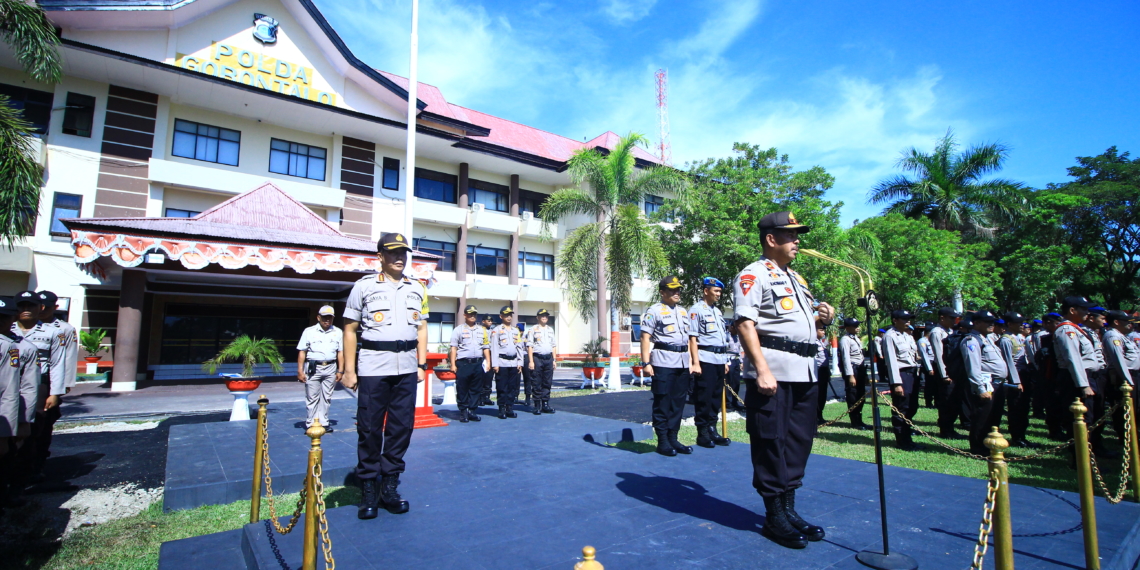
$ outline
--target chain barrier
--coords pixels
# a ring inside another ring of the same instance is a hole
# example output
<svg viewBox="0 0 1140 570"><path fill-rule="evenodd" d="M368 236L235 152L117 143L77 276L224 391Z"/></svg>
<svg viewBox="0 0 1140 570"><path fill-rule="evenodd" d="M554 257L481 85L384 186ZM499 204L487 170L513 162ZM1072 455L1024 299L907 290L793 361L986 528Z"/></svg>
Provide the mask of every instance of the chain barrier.
<svg viewBox="0 0 1140 570"><path fill-rule="evenodd" d="M1124 437L1123 469L1119 489L1115 495L1110 493L1105 483L1094 453L1091 441L1087 443L1089 450L1090 465L1098 485L1107 500L1114 505L1122 501L1129 490L1128 485L1131 476L1136 476L1130 473L1130 459L1132 451L1131 438ZM1132 418L1128 407L1125 407L1124 422L1124 433L1130 433Z"/></svg>
<svg viewBox="0 0 1140 570"><path fill-rule="evenodd" d="M828 427L833 425L853 411L857 407L861 405L865 402L867 396L865 395L849 407L837 417L818 426L819 427ZM745 405L743 400L739 396L726 382L724 386L725 388L741 406Z"/></svg>
<svg viewBox="0 0 1140 570"><path fill-rule="evenodd" d="M912 429L942 447L954 453L970 458L983 461L988 461L988 457L975 454L968 452L946 443L942 440L930 434L914 423L900 411L889 400L883 399L882 404L888 406L894 413L901 420Z"/></svg>
<svg viewBox="0 0 1140 570"><path fill-rule="evenodd" d="M307 486L303 486L295 509L288 524L284 527L279 524L276 509L275 498L273 494L271 474L267 426L264 431L264 439L262 444L263 460L263 468L265 491L265 498L270 511L270 521L277 532L284 535L290 533L300 519L307 496Z"/></svg>
<svg viewBox="0 0 1140 570"><path fill-rule="evenodd" d="M998 488L1000 483L992 472L987 487L987 497L983 509L983 515L979 530L979 534L974 553L973 562L970 569L976 570L980 570L982 566L988 548L989 536L991 533L993 525L993 515Z"/></svg>
<svg viewBox="0 0 1140 570"><path fill-rule="evenodd" d="M332 542L329 533L329 527L326 515L326 506L323 498L324 490L322 478L322 469L320 464L314 465L312 475L319 519L319 532L323 554L327 570L335 570L335 561L332 554Z"/></svg>

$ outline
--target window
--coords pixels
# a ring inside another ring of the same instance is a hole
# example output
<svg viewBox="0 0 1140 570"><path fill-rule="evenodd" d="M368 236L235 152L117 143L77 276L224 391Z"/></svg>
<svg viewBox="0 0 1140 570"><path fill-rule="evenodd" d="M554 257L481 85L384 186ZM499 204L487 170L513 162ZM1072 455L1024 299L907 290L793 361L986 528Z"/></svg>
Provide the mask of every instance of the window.
<svg viewBox="0 0 1140 570"><path fill-rule="evenodd" d="M494 211L505 212L509 211L509 187L497 184L475 180L471 180L469 186L471 202L484 205L485 209Z"/></svg>
<svg viewBox="0 0 1140 570"><path fill-rule="evenodd" d="M270 164L269 168L270 172L317 180L325 180L326 158L327 149L276 139L271 139Z"/></svg>
<svg viewBox="0 0 1140 570"><path fill-rule="evenodd" d="M646 195L644 209L645 214L648 216L658 212L664 207L664 198L660 196L650 195Z"/></svg>
<svg viewBox="0 0 1140 570"><path fill-rule="evenodd" d="M456 322L454 313L431 312L427 320L429 348L432 344L449 343Z"/></svg>
<svg viewBox="0 0 1140 570"><path fill-rule="evenodd" d="M58 235L69 236L70 232L59 220L69 218L76 218L80 217L82 202L82 197L78 195L55 193L53 203L50 231L51 235Z"/></svg>
<svg viewBox="0 0 1140 570"><path fill-rule="evenodd" d="M458 180L457 176L425 169L415 168L414 195L419 198L455 204L457 200L456 189Z"/></svg>
<svg viewBox="0 0 1140 570"><path fill-rule="evenodd" d="M456 244L446 242L424 239L413 239L413 247L418 250L423 252L441 256L437 269L441 271L455 271Z"/></svg>
<svg viewBox="0 0 1140 570"><path fill-rule="evenodd" d="M554 255L520 252L518 261L519 263L519 277L525 279L550 280L554 280Z"/></svg>
<svg viewBox="0 0 1140 570"><path fill-rule="evenodd" d="M166 304L163 319L159 364L198 364L213 357L236 337L245 334L255 338L271 338L286 362L296 360L296 346L304 329L311 325L308 309L291 307L233 306L193 304Z"/></svg>
<svg viewBox="0 0 1140 570"><path fill-rule="evenodd" d="M384 158L383 161L382 187L386 189L391 189L395 190L399 188L399 180L400 160L391 158Z"/></svg>
<svg viewBox="0 0 1140 570"><path fill-rule="evenodd" d="M631 322L631 338L633 343L635 344L640 342L641 334L641 314L630 314Z"/></svg>
<svg viewBox="0 0 1140 570"><path fill-rule="evenodd" d="M520 190L519 195L519 212L530 212L537 216L549 195L532 191Z"/></svg>
<svg viewBox="0 0 1140 570"><path fill-rule="evenodd" d="M62 128L62 133L84 137L91 137L94 115L95 97L69 92L67 95Z"/></svg>
<svg viewBox="0 0 1140 570"><path fill-rule="evenodd" d="M240 142L240 132L184 120L176 119L172 154L175 156L222 164L237 166Z"/></svg>
<svg viewBox="0 0 1140 570"><path fill-rule="evenodd" d="M165 217L172 218L190 218L196 216L202 212L179 209L171 208L165 208Z"/></svg>
<svg viewBox="0 0 1140 570"><path fill-rule="evenodd" d="M507 266L508 251L504 249L491 248L479 246L468 246L467 255L467 272L481 275L487 275L508 276L508 264Z"/></svg>
<svg viewBox="0 0 1140 570"><path fill-rule="evenodd" d="M21 110L24 120L31 124L33 134L46 134L50 123L51 109L53 102L53 93L45 92L12 85L0 84L0 94L8 97L8 106L14 109Z"/></svg>

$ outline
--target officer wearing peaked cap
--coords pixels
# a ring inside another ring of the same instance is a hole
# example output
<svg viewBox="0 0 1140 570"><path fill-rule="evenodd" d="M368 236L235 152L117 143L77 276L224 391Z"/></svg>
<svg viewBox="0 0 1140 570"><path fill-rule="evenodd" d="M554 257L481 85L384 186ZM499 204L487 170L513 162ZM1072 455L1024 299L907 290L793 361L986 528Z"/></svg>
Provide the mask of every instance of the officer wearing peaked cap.
<svg viewBox="0 0 1140 570"><path fill-rule="evenodd" d="M1011 444L1018 447L1035 448L1039 445L1028 441L1025 436L1028 428L1033 399L1036 388L1036 379L1029 365L1029 352L1028 343L1018 333L1025 318L1015 311L1008 311L1002 315L1005 326L1000 332L998 347L1008 368L1007 383L1017 387L1005 386L1001 391L999 400L995 402L995 411L989 422L993 425L1000 425L1000 417L1001 411L998 405L1002 399L1009 415L1009 427Z"/></svg>
<svg viewBox="0 0 1140 570"><path fill-rule="evenodd" d="M1110 384L1113 388L1127 383L1134 388L1132 392L1134 403L1137 395L1136 386L1136 379L1140 374L1140 349L1125 336L1130 330L1129 315L1122 311L1114 310L1106 312L1106 325L1103 340L1104 352ZM1113 426L1122 442L1125 434L1124 417L1124 406L1120 406L1113 417Z"/></svg>
<svg viewBox="0 0 1140 570"><path fill-rule="evenodd" d="M489 406L494 404L491 397L495 375L493 369L490 365L491 360L488 360L488 365L482 377L483 384L480 396L478 399L477 406ZM488 313L483 315L481 319L481 326L489 333L494 327L492 315Z"/></svg>
<svg viewBox="0 0 1140 570"><path fill-rule="evenodd" d="M329 426L328 412L336 384L343 377L344 357L342 348L343 338L343 330L333 325L334 309L329 305L324 305L318 311L318 322L303 331L297 346L298 353L297 372L298 381L305 384L307 411L306 428L311 427L314 421L318 421L322 426Z"/></svg>
<svg viewBox="0 0 1140 570"><path fill-rule="evenodd" d="M693 449L680 443L677 439L683 412L691 384L691 373L695 372L690 355L689 334L691 324L686 310L679 305L681 284L676 276L663 278L659 283L660 301L647 309L642 316L640 348L642 361L647 363L643 372L652 377L652 419L657 438L657 453L671 457L681 454L691 454Z"/></svg>
<svg viewBox="0 0 1140 570"><path fill-rule="evenodd" d="M491 365L490 342L489 331L478 323L478 309L472 305L467 305L464 309L464 324L453 329L450 341L449 356L451 368L456 374L456 397L460 422L481 421L480 417L474 412L478 407L483 396L483 375Z"/></svg>
<svg viewBox="0 0 1140 570"><path fill-rule="evenodd" d="M40 369L37 359L37 347L10 331L10 327L18 310L12 297L0 297L0 378L0 506L16 499L23 489L27 473L18 467L17 456L19 451L28 444L38 407L40 380Z"/></svg>
<svg viewBox="0 0 1140 570"><path fill-rule="evenodd" d="M998 316L989 311L981 310L972 315L972 329L960 345L961 357L969 384L969 388L963 399L965 409L970 415L970 429L969 438L971 453L985 456L988 452L984 440L991 427L988 421L991 415L993 403L994 382L999 382L1008 375L1008 370L999 350L989 339Z"/></svg>
<svg viewBox="0 0 1140 570"><path fill-rule="evenodd" d="M716 306L721 297L724 285L719 279L707 277L702 280L702 299L689 309L688 346L694 383L693 392L695 403L695 423L698 432L697 443L700 447L711 448L729 445L730 440L716 432L716 421L729 367L728 342L728 333L725 329L722 313Z"/></svg>
<svg viewBox="0 0 1140 570"><path fill-rule="evenodd" d="M550 318L550 312L546 309L540 309L537 313L538 324L528 328L524 337L524 341L529 359L529 367L532 372L532 414L537 415L544 413L551 414L555 413L549 402L553 379L554 359L556 349L555 330L547 324Z"/></svg>
<svg viewBox="0 0 1140 570"><path fill-rule="evenodd" d="M64 384L68 392L76 385L78 369L78 347L77 331L71 324L57 316L58 306L58 296L53 292L45 290L39 292L41 307L40 320L46 325L54 328L57 340L64 348L63 352L64 364L63 363Z"/></svg>
<svg viewBox="0 0 1140 570"><path fill-rule="evenodd" d="M41 378L36 415L29 443L20 452L29 465L33 480L42 477L43 466L50 454L50 447L54 425L61 416L61 399L69 390L67 382L66 338L53 327L41 321L40 316L43 310L43 297L35 291L24 291L17 294L14 299L17 307L17 320L11 327L11 331L36 346Z"/></svg>
<svg viewBox="0 0 1140 570"><path fill-rule="evenodd" d="M1070 296L1063 300L1060 313L1065 319L1058 327L1053 336L1059 370L1056 378L1059 397L1054 401L1059 416L1075 398L1080 397L1088 410L1085 421L1091 426L1105 414L1105 400L1107 383L1103 370L1103 357L1097 354L1091 335L1079 325L1087 320L1090 310L1097 305L1080 296ZM1103 452L1101 437L1104 426L1090 431L1089 440L1095 452ZM1071 422L1066 422L1065 426L1069 431L1068 436L1072 436Z"/></svg>
<svg viewBox="0 0 1140 570"><path fill-rule="evenodd" d="M404 455L409 445L413 427L417 386L426 376L428 298L425 284L403 276L410 248L405 237L397 233L383 233L377 247L382 270L379 274L365 276L355 283L348 297L343 315L345 320L343 344L345 370L341 382L346 388L358 390L358 463L355 474L361 483L362 499L357 516L362 519L376 518L380 505L395 515L407 512L410 506L397 492L400 474L405 470Z"/></svg>
<svg viewBox="0 0 1140 570"><path fill-rule="evenodd" d="M517 327L513 326L514 312L511 306L503 306L500 311L501 323L490 331L490 352L498 399L499 419L516 418L517 416L513 409L518 396L524 343L520 332Z"/></svg>
<svg viewBox="0 0 1140 570"><path fill-rule="evenodd" d="M938 421L940 437L953 439L962 437L954 430L954 423L960 413L961 406L955 396L954 383L948 369L945 351L948 338L955 333L955 328L961 315L951 307L939 308L937 325L928 331L927 336L933 356L932 361L935 386L934 400L938 410Z"/></svg>
<svg viewBox="0 0 1140 570"><path fill-rule="evenodd" d="M839 340L838 353L838 368L845 381L845 400L850 411L849 415L852 427L858 430L864 430L869 429L863 419L863 399L866 393L868 382L868 377L864 353L858 336L860 321L854 318L847 318L843 320L844 334Z"/></svg>
<svg viewBox="0 0 1140 570"><path fill-rule="evenodd" d="M936 389L941 386L941 382L935 379L933 360L933 351L926 333L935 325L933 323L917 322L914 326L913 334L917 347L922 384L922 391L926 407L930 408L934 407L935 393Z"/></svg>
<svg viewBox="0 0 1140 570"><path fill-rule="evenodd" d="M778 544L791 548L805 548L808 541L820 541L826 536L823 528L806 522L795 509L795 490L800 487L816 431L817 383L814 358L818 350L816 342L816 323L830 324L835 312L829 304L816 302L805 279L789 266L798 254L800 237L811 228L800 224L792 213L784 211L763 216L758 225L763 251L762 257L742 270L733 281L734 304L741 342L747 357L743 375L751 384L746 397L747 427L751 440L751 453L754 470L753 485L764 500L766 519L762 532Z"/></svg>
<svg viewBox="0 0 1140 570"><path fill-rule="evenodd" d="M891 312L892 326L884 335L882 343L883 362L887 373L887 379L891 387L893 404L902 415L896 412L891 416L897 447L907 451L919 450L923 447L913 442L911 429L907 421L912 420L918 409L920 389L918 371L918 354L917 345L912 336L912 321L915 316L907 310L902 309Z"/></svg>

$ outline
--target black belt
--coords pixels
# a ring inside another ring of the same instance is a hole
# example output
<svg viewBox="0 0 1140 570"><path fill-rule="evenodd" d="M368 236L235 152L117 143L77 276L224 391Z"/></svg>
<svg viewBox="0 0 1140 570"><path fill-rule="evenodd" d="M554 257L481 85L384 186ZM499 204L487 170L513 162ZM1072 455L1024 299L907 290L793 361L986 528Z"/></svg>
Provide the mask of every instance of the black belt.
<svg viewBox="0 0 1140 570"><path fill-rule="evenodd" d="M375 351L392 352L406 352L416 350L418 346L418 340L381 341L365 340L361 340L360 343L361 348Z"/></svg>
<svg viewBox="0 0 1140 570"><path fill-rule="evenodd" d="M683 353L688 351L688 345L671 344L667 343L655 342L653 346L655 350L656 349L672 352Z"/></svg>
<svg viewBox="0 0 1140 570"><path fill-rule="evenodd" d="M309 360L306 362L312 363L318 366L322 366L336 363L336 360L331 360L319 361L313 360Z"/></svg>
<svg viewBox="0 0 1140 570"><path fill-rule="evenodd" d="M777 337L759 336L759 342L762 347L795 354L805 357L813 357L818 353L819 345L813 342L796 342L785 338Z"/></svg>
<svg viewBox="0 0 1140 570"><path fill-rule="evenodd" d="M459 363L482 362L484 358L480 357L470 357L468 358L457 358L456 362Z"/></svg>
<svg viewBox="0 0 1140 570"><path fill-rule="evenodd" d="M553 354L551 353L545 353L547 354L539 353L534 353L534 357L538 359L549 359L553 358Z"/></svg>
<svg viewBox="0 0 1140 570"><path fill-rule="evenodd" d="M517 358L517 354L515 355L510 355L498 354L499 358L505 360L514 360Z"/></svg>
<svg viewBox="0 0 1140 570"><path fill-rule="evenodd" d="M913 367L902 367L898 370L901 372L908 372L914 374L918 369L917 365Z"/></svg>
<svg viewBox="0 0 1140 570"><path fill-rule="evenodd" d="M718 354L723 354L727 353L727 347L723 346L718 346L698 345L698 349L707 352Z"/></svg>

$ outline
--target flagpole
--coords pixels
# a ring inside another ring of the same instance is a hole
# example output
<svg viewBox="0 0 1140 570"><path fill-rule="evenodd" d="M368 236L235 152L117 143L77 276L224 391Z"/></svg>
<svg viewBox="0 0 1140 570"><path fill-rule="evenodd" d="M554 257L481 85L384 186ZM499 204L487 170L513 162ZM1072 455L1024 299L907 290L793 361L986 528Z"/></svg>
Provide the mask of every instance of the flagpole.
<svg viewBox="0 0 1140 570"><path fill-rule="evenodd" d="M408 81L407 118L407 132L405 164L404 175L402 179L405 195L404 221L403 226L405 236L410 240L414 240L413 234L414 206L415 201L414 190L414 180L416 153L416 144L415 140L416 128L418 81L418 0L412 0L411 28L410 37L410 64Z"/></svg>

